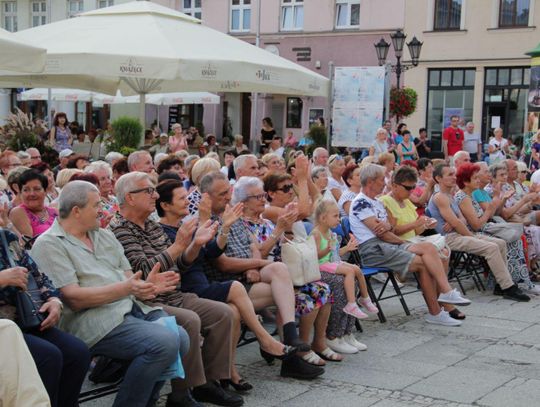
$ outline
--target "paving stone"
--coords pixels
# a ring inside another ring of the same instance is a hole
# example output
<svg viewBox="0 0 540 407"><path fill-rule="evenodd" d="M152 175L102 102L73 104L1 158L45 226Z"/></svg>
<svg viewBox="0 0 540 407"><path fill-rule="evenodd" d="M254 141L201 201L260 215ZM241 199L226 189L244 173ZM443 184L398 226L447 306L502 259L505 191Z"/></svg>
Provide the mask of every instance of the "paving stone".
<svg viewBox="0 0 540 407"><path fill-rule="evenodd" d="M517 379L508 383L477 401L477 404L484 406L502 407L513 406L519 407L522 406L524 407L529 406L538 405L540 398L540 380L527 380Z"/></svg>
<svg viewBox="0 0 540 407"><path fill-rule="evenodd" d="M406 391L432 397L463 403L472 403L482 397L489 393L503 384L512 380L512 376L492 372L454 367L449 367L431 376L408 387Z"/></svg>
<svg viewBox="0 0 540 407"><path fill-rule="evenodd" d="M326 403L324 404L320 401L329 399L328 389L318 389L316 390L306 391L306 392L284 402L279 405L294 407L311 407L321 405L329 405ZM330 397L331 405L336 406L344 406L351 405L351 399L355 396L354 394L338 391L332 391ZM361 398L355 398L354 405L356 407L367 407L373 405L381 399L369 397L363 397Z"/></svg>

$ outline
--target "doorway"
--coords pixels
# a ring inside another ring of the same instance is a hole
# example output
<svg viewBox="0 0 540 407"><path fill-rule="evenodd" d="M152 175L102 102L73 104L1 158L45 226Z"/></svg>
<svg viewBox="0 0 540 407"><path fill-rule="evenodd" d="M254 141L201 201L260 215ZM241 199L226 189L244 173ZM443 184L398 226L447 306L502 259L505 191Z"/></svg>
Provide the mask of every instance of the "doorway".
<svg viewBox="0 0 540 407"><path fill-rule="evenodd" d="M283 124L284 110L284 103L273 103L272 105L271 116L275 131L277 135L283 138L285 137Z"/></svg>
<svg viewBox="0 0 540 407"><path fill-rule="evenodd" d="M485 113L483 122L483 126L482 126L484 130L482 140L487 143L492 136L493 138L493 130L498 127L503 128L503 134L507 135L507 103L485 103Z"/></svg>

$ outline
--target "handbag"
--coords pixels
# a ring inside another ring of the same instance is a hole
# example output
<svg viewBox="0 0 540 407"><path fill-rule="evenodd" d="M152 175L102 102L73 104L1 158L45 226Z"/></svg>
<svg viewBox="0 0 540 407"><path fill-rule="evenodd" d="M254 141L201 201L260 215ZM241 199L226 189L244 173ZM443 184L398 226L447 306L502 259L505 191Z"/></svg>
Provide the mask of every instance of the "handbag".
<svg viewBox="0 0 540 407"><path fill-rule="evenodd" d="M486 223L482 231L483 232L506 241L507 242L513 242L519 240L524 233L523 224L519 223L498 223L490 222Z"/></svg>
<svg viewBox="0 0 540 407"><path fill-rule="evenodd" d="M307 238L296 236L291 240L285 238L281 250L282 261L286 264L294 286L301 286L311 282L317 281L321 279L316 245L315 240L311 235Z"/></svg>
<svg viewBox="0 0 540 407"><path fill-rule="evenodd" d="M422 243L427 242L433 244L436 248L439 254L440 258L444 260L448 259L451 252L451 250L447 244L444 236L440 234L433 234L435 235L423 236L418 235L412 238L408 239L409 242L414 243ZM443 252L446 248L448 255Z"/></svg>
<svg viewBox="0 0 540 407"><path fill-rule="evenodd" d="M22 331L30 331L39 327L46 318L48 314L39 312L44 302L41 295L41 291L36 281L31 269L28 270L27 290L22 290L18 289L15 294L15 303L17 320L16 321ZM11 268L19 266L14 260L6 237L4 229L0 229L0 239L3 249L5 255ZM32 263L34 267L36 265Z"/></svg>

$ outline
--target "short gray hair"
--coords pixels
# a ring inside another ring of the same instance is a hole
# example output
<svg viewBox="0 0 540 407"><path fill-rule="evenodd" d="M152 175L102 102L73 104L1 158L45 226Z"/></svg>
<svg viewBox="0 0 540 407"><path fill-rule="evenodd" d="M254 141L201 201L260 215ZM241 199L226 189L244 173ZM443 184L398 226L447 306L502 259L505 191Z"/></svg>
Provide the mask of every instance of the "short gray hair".
<svg viewBox="0 0 540 407"><path fill-rule="evenodd" d="M234 205L238 203L247 201L248 197L248 189L258 187L264 190L264 184L259 178L255 177L243 176L234 184L231 201L231 204Z"/></svg>
<svg viewBox="0 0 540 407"><path fill-rule="evenodd" d="M368 182L376 179L380 177L384 177L385 171L385 167L377 164L367 164L362 170L360 176L361 186L366 186Z"/></svg>
<svg viewBox="0 0 540 407"><path fill-rule="evenodd" d="M460 150L454 154L454 161L458 159L465 158L465 157L469 157L470 159L470 153L468 151Z"/></svg>
<svg viewBox="0 0 540 407"><path fill-rule="evenodd" d="M494 179L496 177L498 172L502 170L503 170L507 171L508 169L507 164L504 162L500 162L490 166L489 169L491 175Z"/></svg>
<svg viewBox="0 0 540 407"><path fill-rule="evenodd" d="M223 180L228 181L227 176L220 171L215 171L207 174L203 176L200 182L199 189L201 193L206 193L210 191L215 181L219 180Z"/></svg>
<svg viewBox="0 0 540 407"><path fill-rule="evenodd" d="M244 154L235 158L233 162L233 168L235 173L242 167L249 158L257 160L256 156L252 154Z"/></svg>
<svg viewBox="0 0 540 407"><path fill-rule="evenodd" d="M155 167L158 167L162 160L168 157L169 155L165 153L157 153L154 157L154 158L153 162Z"/></svg>
<svg viewBox="0 0 540 407"><path fill-rule="evenodd" d="M61 190L58 200L58 210L60 219L67 219L71 213L72 209L75 207L83 208L89 203L88 194L91 192L95 192L99 194L98 188L90 182L77 180L67 183Z"/></svg>
<svg viewBox="0 0 540 407"><path fill-rule="evenodd" d="M22 160L23 159L30 159L31 157L29 153L21 150L16 153L17 157Z"/></svg>
<svg viewBox="0 0 540 407"><path fill-rule="evenodd" d="M191 154L193 155L189 155L185 158L184 163L185 168L188 168L192 161L196 160L197 158L197 161L200 157L197 155Z"/></svg>
<svg viewBox="0 0 540 407"><path fill-rule="evenodd" d="M104 161L98 160L100 161L95 161L86 166L84 170L85 173L92 173L92 174L98 171L103 169L106 170L110 178L113 175L111 166L106 162Z"/></svg>
<svg viewBox="0 0 540 407"><path fill-rule="evenodd" d="M137 183L142 180L148 180L152 182L150 176L146 173L135 171L123 175L116 181L115 188L115 194L117 199L120 206L125 203L126 196L130 191L134 189Z"/></svg>
<svg viewBox="0 0 540 407"><path fill-rule="evenodd" d="M322 166L316 166L312 168L311 174L311 178L319 178L319 175L324 172L328 174L328 170L326 167Z"/></svg>
<svg viewBox="0 0 540 407"><path fill-rule="evenodd" d="M143 150L139 150L131 153L128 157L128 167L131 172L133 170L133 166L136 165L143 155L149 155L151 154L147 151Z"/></svg>
<svg viewBox="0 0 540 407"><path fill-rule="evenodd" d="M105 161L109 164L112 165L114 161L124 158L124 155L118 152L116 152L112 151L112 152L107 153L105 157Z"/></svg>
<svg viewBox="0 0 540 407"><path fill-rule="evenodd" d="M313 154L313 158L314 158L318 157L319 153L323 152L327 152L328 151L324 148L322 147L318 147L314 150Z"/></svg>

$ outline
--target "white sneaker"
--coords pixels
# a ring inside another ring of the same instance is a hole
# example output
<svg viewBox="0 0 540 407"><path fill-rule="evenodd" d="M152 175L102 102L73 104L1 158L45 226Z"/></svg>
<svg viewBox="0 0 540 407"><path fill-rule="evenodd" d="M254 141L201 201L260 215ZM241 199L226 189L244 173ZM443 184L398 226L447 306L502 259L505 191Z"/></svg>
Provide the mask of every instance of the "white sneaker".
<svg viewBox="0 0 540 407"><path fill-rule="evenodd" d="M326 341L329 348L330 347L333 351L344 354L353 354L358 352L359 351L356 347L349 344L342 338L336 338L332 340L327 339Z"/></svg>
<svg viewBox="0 0 540 407"><path fill-rule="evenodd" d="M434 324L448 326L460 326L462 323L462 321L454 319L450 317L449 313L443 310L438 314L436 315L427 314L425 317L425 321L429 323Z"/></svg>
<svg viewBox="0 0 540 407"><path fill-rule="evenodd" d="M460 292L456 289L454 289L450 291L449 292L440 294L438 298L438 302L446 303L451 304L463 306L466 306L471 304L470 300L462 296Z"/></svg>
<svg viewBox="0 0 540 407"><path fill-rule="evenodd" d="M345 335L342 339L348 344L354 347L360 351L364 351L367 350L367 345L364 344L358 341L352 333L348 335Z"/></svg>
<svg viewBox="0 0 540 407"><path fill-rule="evenodd" d="M525 293L528 294L538 296L540 295L540 285L533 285L532 287L524 289Z"/></svg>

